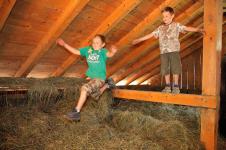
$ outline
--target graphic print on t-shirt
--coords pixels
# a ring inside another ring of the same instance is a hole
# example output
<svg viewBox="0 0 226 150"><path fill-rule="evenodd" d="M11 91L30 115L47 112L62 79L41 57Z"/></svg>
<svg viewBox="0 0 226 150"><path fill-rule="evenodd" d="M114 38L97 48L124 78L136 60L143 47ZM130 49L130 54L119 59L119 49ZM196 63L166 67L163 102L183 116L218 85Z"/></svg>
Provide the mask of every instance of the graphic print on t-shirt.
<svg viewBox="0 0 226 150"><path fill-rule="evenodd" d="M91 53L93 54L89 54L87 60L88 62L93 63L99 63L100 62L99 57L100 59L100 55L97 53Z"/></svg>

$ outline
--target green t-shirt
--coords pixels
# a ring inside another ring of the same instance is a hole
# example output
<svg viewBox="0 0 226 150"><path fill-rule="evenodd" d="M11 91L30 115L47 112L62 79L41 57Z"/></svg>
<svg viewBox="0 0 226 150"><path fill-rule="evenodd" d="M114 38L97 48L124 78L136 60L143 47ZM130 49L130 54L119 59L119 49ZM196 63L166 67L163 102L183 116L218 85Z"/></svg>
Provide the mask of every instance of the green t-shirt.
<svg viewBox="0 0 226 150"><path fill-rule="evenodd" d="M86 73L86 75L92 79L96 78L104 80L106 79L106 70L107 50L104 48L103 48L100 50L95 50L90 46L82 48L79 49L80 51L81 56L85 57L88 64L88 69Z"/></svg>

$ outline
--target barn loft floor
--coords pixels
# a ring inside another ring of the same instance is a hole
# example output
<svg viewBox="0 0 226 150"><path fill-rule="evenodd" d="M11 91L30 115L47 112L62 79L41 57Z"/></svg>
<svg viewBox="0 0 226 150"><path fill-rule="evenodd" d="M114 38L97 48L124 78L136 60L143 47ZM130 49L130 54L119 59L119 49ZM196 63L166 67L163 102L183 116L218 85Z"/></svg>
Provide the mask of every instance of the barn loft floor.
<svg viewBox="0 0 226 150"><path fill-rule="evenodd" d="M68 122L64 120L62 116L69 111L70 111L74 103L74 97L78 98L79 90L75 90L74 96L69 97L65 97L66 94L60 98L54 95L53 89L56 88L56 83L60 83L66 85L65 83L74 81L73 85L74 89L78 89L84 81L80 79L64 78L65 84L61 78L56 79L48 79L48 85L46 80L30 79L20 79L25 83L32 83L28 90L28 97L22 97L27 102L19 103L18 100L22 100L20 96L15 96L14 99L17 99L16 104L11 95L11 100L7 99L1 107L0 118L0 133L1 149L148 149L153 146L155 150L173 149L197 149L200 147L199 138L199 110L194 108L170 105L153 104L142 102L133 102L123 101L117 107L111 108L112 99L110 91L105 92L99 101L89 98L82 112L82 118L81 122ZM52 91L52 96L47 96L46 91ZM13 80L18 83L20 80ZM13 82L8 80L8 83Z"/></svg>

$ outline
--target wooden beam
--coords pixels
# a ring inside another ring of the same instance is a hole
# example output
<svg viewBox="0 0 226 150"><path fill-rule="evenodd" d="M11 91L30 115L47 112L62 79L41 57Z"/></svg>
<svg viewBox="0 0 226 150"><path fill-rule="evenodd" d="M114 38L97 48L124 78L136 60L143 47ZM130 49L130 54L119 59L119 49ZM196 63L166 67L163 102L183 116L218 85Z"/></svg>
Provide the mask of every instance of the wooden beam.
<svg viewBox="0 0 226 150"><path fill-rule="evenodd" d="M133 90L115 89L117 90L113 90L113 96L117 98L121 98L129 100L135 100L152 102L165 103L170 104L174 104L190 106L198 107L211 108L216 108L216 97L214 96L195 95L191 94L168 94L159 92L141 91Z"/></svg>
<svg viewBox="0 0 226 150"><path fill-rule="evenodd" d="M33 52L25 61L21 66L17 72L16 71L15 77L25 77L32 69L37 62L50 47L55 41L57 37L59 37L71 22L79 13L89 1L90 0L70 0L70 1L65 7L65 9L63 13L61 14L53 25L43 38L41 40L33 51Z"/></svg>
<svg viewBox="0 0 226 150"><path fill-rule="evenodd" d="M91 39L97 34L105 34L109 31L120 21L136 6L142 1L140 0L124 0L122 4L116 9L115 10L109 17L104 20L102 24L100 24L100 26L85 40L84 40L80 46L81 47L82 47L88 44L90 40ZM74 63L78 61L79 56L72 55L68 57L58 69L51 74L51 76L59 76L63 74L66 70L67 69Z"/></svg>
<svg viewBox="0 0 226 150"><path fill-rule="evenodd" d="M154 78L160 77L159 72L155 74L148 79L145 80L138 85L147 84L152 86L153 85L152 81ZM158 77L156 77L156 76L157 76ZM159 84L158 85L159 87Z"/></svg>
<svg viewBox="0 0 226 150"><path fill-rule="evenodd" d="M108 66L107 71L107 76L110 76L117 71L117 70L130 63L131 61L136 60L135 58L140 56L142 53L147 52L149 51L151 46L158 44L158 40L156 40L152 38L152 39L145 41L141 46L136 48L134 45L134 47L135 49L123 57L124 58L119 60L112 66ZM191 18L195 17L201 13L202 11L203 13L203 8L202 3L198 1L184 12L174 19L177 21L182 23L183 24L187 24L190 20ZM135 33L138 34L140 30L142 31L143 30L142 25L145 24L142 22L133 30L121 40L116 44L120 46L120 42L126 40L126 38L135 38ZM159 50L156 50L155 53L158 54L159 54ZM188 17L189 14L192 14L192 17ZM148 16L150 17L153 16L152 13ZM160 16L161 12L159 12L158 16ZM123 44L126 44L124 41ZM153 20L154 18L151 20L154 22ZM188 36L191 35L190 33ZM146 23L145 25L147 26ZM142 29L140 29L141 27Z"/></svg>
<svg viewBox="0 0 226 150"><path fill-rule="evenodd" d="M139 69L139 71L135 74L128 78L126 82L126 85L130 84L132 82L143 75L144 74L157 67L160 67L161 61L160 63L160 59L157 59L155 62L151 63L143 68L144 69ZM182 53L180 53L181 59L182 59L186 57L191 54L198 49L199 49L203 46L198 42L201 42L201 39L200 39L197 41L195 42L199 44L196 44L196 46L191 48L188 48L180 52Z"/></svg>
<svg viewBox="0 0 226 150"><path fill-rule="evenodd" d="M0 0L0 9L2 7L4 0Z"/></svg>
<svg viewBox="0 0 226 150"><path fill-rule="evenodd" d="M1 4L0 7L0 15L1 13L0 18L0 31L1 31L11 11L16 2L16 0L0 0L1 1L0 4Z"/></svg>
<svg viewBox="0 0 226 150"><path fill-rule="evenodd" d="M219 99L220 91L220 73L221 75L220 67L221 61L222 39L222 27L223 19L222 21L223 15L222 0L204 0L204 30L206 31L206 35L204 36L203 45L203 53L202 88L202 95L209 95L215 97L216 109L201 109L201 133L200 138L204 145L206 150L217 150L218 125L219 113L220 97Z"/></svg>
<svg viewBox="0 0 226 150"><path fill-rule="evenodd" d="M158 74L159 74L160 70L160 67L158 67L152 70L151 71L148 76L143 76L139 78L136 80L137 84L138 85L142 84L144 82L148 79Z"/></svg>
<svg viewBox="0 0 226 150"><path fill-rule="evenodd" d="M204 43L203 48L204 46L203 57L203 82L202 80L203 86L203 94L213 95L217 95L219 94L220 72L220 61L222 46L222 10L221 6L218 6L220 2L220 0L216 0L216 3L219 3L212 6L211 5L213 0L205 0L210 2L210 4L207 4L207 2L205 2L206 8L207 6L206 11L204 14L204 28L207 32L205 37L204 38ZM210 12L211 8L215 9Z"/></svg>
<svg viewBox="0 0 226 150"><path fill-rule="evenodd" d="M217 109L203 109L205 108L201 109L201 118L200 116L201 122L201 136L200 134L201 141L204 145L206 150L217 150L217 140L218 130L217 132L218 126L218 111L215 110ZM215 96L215 98L216 104L220 99L221 98L217 98L217 100Z"/></svg>

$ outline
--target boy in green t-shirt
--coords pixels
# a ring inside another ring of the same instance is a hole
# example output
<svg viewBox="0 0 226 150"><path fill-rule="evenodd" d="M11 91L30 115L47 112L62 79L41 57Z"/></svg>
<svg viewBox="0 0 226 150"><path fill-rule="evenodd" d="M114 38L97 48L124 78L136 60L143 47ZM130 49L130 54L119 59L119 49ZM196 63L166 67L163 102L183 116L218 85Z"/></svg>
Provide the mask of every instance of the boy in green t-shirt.
<svg viewBox="0 0 226 150"><path fill-rule="evenodd" d="M79 121L80 119L80 111L86 100L88 96L91 96L97 99L98 99L100 95L104 92L105 89L109 88L114 87L113 80L107 80L108 82L107 83L109 84L105 84L106 76L106 63L107 57L111 57L114 56L118 49L114 46L111 47L110 51L108 51L104 48L105 46L105 37L102 35L96 35L92 40L92 44L91 46L83 47L85 48L76 49L72 47L66 43L61 39L57 39L57 44L58 44L66 49L70 52L76 55L80 55L86 58L87 63L88 65L88 69L86 73L88 81L89 79L90 81L82 86L80 96L77 104L75 108L73 108L72 112L68 113L65 117L66 118L73 121Z"/></svg>

